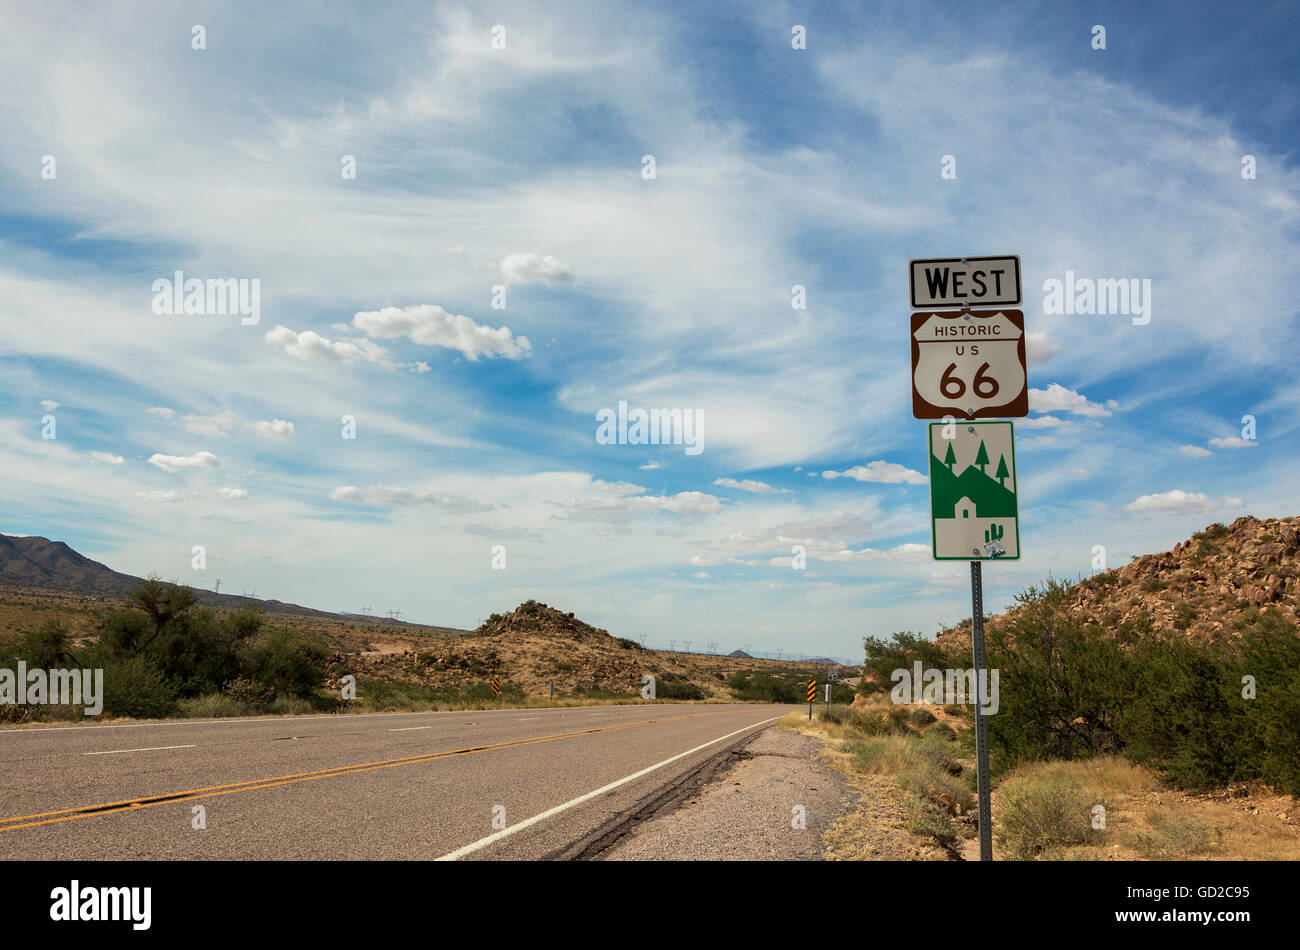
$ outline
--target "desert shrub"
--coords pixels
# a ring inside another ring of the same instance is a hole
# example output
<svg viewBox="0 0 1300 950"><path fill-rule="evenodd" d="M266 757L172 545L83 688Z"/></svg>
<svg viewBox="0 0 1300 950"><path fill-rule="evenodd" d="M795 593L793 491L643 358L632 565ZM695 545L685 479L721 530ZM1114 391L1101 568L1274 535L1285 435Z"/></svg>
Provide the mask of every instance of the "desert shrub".
<svg viewBox="0 0 1300 950"><path fill-rule="evenodd" d="M1000 824L999 837L1014 860L1030 860L1040 854L1064 846L1084 844L1096 834L1091 826L1091 809L1095 804L1084 791L1055 777L1042 778L1012 777L1002 785L998 814Z"/></svg>
<svg viewBox="0 0 1300 950"><path fill-rule="evenodd" d="M892 674L895 669L906 669L910 674L914 662L920 661L925 669L966 666L970 664L958 662L956 656L919 634L907 632L897 632L888 641L873 637L864 638L865 660L862 692L872 693L890 690L896 681Z"/></svg>
<svg viewBox="0 0 1300 950"><path fill-rule="evenodd" d="M1149 615L1111 629L1114 636L1103 636L1073 609L1074 594L1069 585L1049 579L1042 587L1031 587L1018 597L1018 613L1000 618L987 631L988 664L999 671L999 712L989 718L990 750L995 774L1029 761L1071 760L1118 755L1150 768L1175 788L1204 789L1235 781L1262 779L1278 791L1300 795L1300 647L1296 629L1275 609L1247 611L1236 625L1241 637L1231 643L1195 643L1156 634ZM917 659L927 666L968 666L969 656L944 656L910 634L898 634L890 644L867 640L867 660L878 670L910 667ZM1244 698L1245 677L1254 677L1256 696ZM969 717L970 707L956 707ZM960 738L969 744L969 729Z"/></svg>
<svg viewBox="0 0 1300 950"><path fill-rule="evenodd" d="M783 704L806 703L806 684L809 677L804 671L786 671L775 673L760 671L739 671L731 677L728 686L738 700Z"/></svg>
<svg viewBox="0 0 1300 950"><path fill-rule="evenodd" d="M158 668L143 657L134 657L114 663L106 668L104 674L104 714L135 718L161 718L172 714L176 708L177 695L173 686L167 682Z"/></svg>
<svg viewBox="0 0 1300 950"><path fill-rule="evenodd" d="M657 679L656 684L656 699L686 700L702 700L706 698L704 691L696 684L687 680Z"/></svg>
<svg viewBox="0 0 1300 950"><path fill-rule="evenodd" d="M183 698L178 701L178 709L182 716L193 718L216 718L239 717L247 715L251 712L247 706L228 695L223 693L210 693L203 695Z"/></svg>
<svg viewBox="0 0 1300 950"><path fill-rule="evenodd" d="M265 646L252 652L248 666L251 677L266 687L275 695L304 697L313 694L323 683L326 657L324 650L316 645L297 639L285 630L274 633Z"/></svg>
<svg viewBox="0 0 1300 950"><path fill-rule="evenodd" d="M937 736L947 741L954 741L957 737L956 731L950 724L943 722L937 722L925 730L925 735Z"/></svg>
<svg viewBox="0 0 1300 950"><path fill-rule="evenodd" d="M1155 860L1168 860L1181 859L1204 853L1209 850L1213 842L1213 832L1198 821L1166 811L1148 813L1147 820L1151 826L1151 830L1132 833L1130 840L1133 846L1144 858Z"/></svg>
<svg viewBox="0 0 1300 950"><path fill-rule="evenodd" d="M18 650L19 656L26 661L29 668L40 668L44 669L73 667L80 665L70 651L72 646L70 633L62 622L54 619L47 619L36 629L27 633L24 637Z"/></svg>
<svg viewBox="0 0 1300 950"><path fill-rule="evenodd" d="M918 707L911 710L908 714L908 719L909 723L915 726L922 727L927 726L936 722L937 718L931 711L922 707Z"/></svg>

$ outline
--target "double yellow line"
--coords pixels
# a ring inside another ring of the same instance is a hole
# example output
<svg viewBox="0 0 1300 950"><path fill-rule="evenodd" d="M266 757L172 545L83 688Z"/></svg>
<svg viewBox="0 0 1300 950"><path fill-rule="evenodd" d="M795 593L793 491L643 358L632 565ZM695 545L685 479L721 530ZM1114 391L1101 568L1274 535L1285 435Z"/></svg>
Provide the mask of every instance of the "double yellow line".
<svg viewBox="0 0 1300 950"><path fill-rule="evenodd" d="M642 726L724 714L720 712L708 712L628 723L547 736L515 740L454 750L345 766L188 790L161 795L146 796L120 801L0 819L0 832L9 831L192 800L276 787L438 760L626 729Z"/></svg>

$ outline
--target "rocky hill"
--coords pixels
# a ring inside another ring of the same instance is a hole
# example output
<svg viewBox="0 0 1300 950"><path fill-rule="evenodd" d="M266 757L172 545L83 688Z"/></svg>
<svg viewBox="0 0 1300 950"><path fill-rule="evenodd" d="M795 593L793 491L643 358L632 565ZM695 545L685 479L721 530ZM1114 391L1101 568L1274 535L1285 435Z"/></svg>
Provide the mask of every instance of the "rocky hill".
<svg viewBox="0 0 1300 950"><path fill-rule="evenodd" d="M547 696L553 683L557 695L592 692L625 696L638 694L645 673L656 677L659 698L732 698L726 684L731 674L741 670L820 669L804 660L779 662L753 658L644 649L638 641L617 637L577 619L574 614L530 600L506 615L494 614L477 629L461 637L393 652L356 654L336 653L332 660L347 667L362 681L375 678L463 690L499 677L505 689L515 688L531 696ZM841 676L854 671L844 666Z"/></svg>
<svg viewBox="0 0 1300 950"><path fill-rule="evenodd" d="M1165 553L1144 555L1121 567L1089 577L1073 586L1073 609L1105 632L1148 624L1153 632L1205 641L1216 641L1237 636L1264 610L1273 610L1300 633L1300 517L1263 520L1247 516L1236 519L1231 525L1213 524ZM969 621L938 636L940 644L969 645ZM1003 616L1015 615L1016 607Z"/></svg>

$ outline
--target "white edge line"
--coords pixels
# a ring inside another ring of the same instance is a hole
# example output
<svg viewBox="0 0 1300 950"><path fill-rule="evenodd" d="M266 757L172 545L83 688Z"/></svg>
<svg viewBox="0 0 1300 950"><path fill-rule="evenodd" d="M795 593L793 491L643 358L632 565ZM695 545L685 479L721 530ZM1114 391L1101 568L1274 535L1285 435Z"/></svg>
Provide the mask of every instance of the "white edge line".
<svg viewBox="0 0 1300 950"><path fill-rule="evenodd" d="M454 861L573 807L643 776L664 766L738 734L784 717L777 716L744 727L728 734L714 739L585 794L455 850L436 859L440 861Z"/></svg>
<svg viewBox="0 0 1300 950"><path fill-rule="evenodd" d="M403 727L395 728L390 728L390 731L407 731L429 729L433 728L432 724L422 726Z"/></svg>
<svg viewBox="0 0 1300 950"><path fill-rule="evenodd" d="M163 747L135 748L137 749L96 751L83 753L85 755L91 755L114 754L131 752L154 751L188 748L196 747L196 744L188 744Z"/></svg>

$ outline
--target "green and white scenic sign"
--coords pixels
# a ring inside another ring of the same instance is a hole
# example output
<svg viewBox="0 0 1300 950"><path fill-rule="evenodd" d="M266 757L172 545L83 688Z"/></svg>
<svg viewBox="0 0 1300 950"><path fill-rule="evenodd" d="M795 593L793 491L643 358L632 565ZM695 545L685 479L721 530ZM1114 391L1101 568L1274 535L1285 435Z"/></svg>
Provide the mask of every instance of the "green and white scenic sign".
<svg viewBox="0 0 1300 950"><path fill-rule="evenodd" d="M938 422L928 425L930 458L929 477L931 494L933 557L937 560L1019 559L1017 487L1012 422Z"/></svg>

